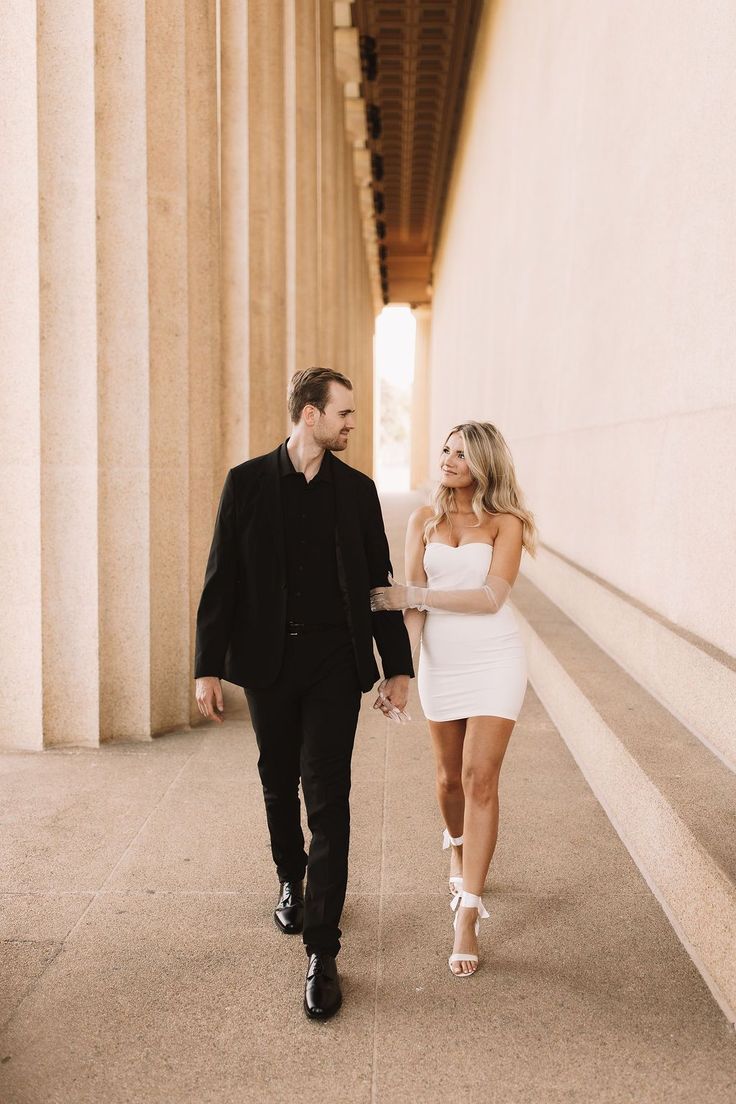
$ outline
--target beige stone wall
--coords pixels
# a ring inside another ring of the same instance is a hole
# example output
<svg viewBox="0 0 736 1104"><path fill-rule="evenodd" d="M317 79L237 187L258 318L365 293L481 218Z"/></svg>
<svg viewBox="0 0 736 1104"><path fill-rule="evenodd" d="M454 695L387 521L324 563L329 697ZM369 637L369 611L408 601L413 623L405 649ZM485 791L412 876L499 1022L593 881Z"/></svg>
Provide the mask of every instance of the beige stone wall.
<svg viewBox="0 0 736 1104"><path fill-rule="evenodd" d="M141 738L194 721L192 666L194 622L217 502L226 468L276 446L288 431L285 386L294 369L322 362L353 377L362 418L348 460L365 471L372 469L372 345L374 294L352 135L345 130L344 77L337 70L333 4L322 0L171 0L165 4L137 0L39 0L32 4L9 1L0 57L11 95L0 98L0 146L3 152L2 215L6 264L0 267L0 336L5 403L0 448L2 538L0 542L2 695L0 702L0 745L33 748Z"/></svg>
<svg viewBox="0 0 736 1104"><path fill-rule="evenodd" d="M725 0L698 5L653 2L501 0L488 6L480 32L435 274L432 333L431 463L444 431L452 422L476 416L497 422L512 444L521 481L548 545L676 623L736 655L736 589L733 585L736 447L736 218L736 156L731 133L736 101L736 8Z"/></svg>

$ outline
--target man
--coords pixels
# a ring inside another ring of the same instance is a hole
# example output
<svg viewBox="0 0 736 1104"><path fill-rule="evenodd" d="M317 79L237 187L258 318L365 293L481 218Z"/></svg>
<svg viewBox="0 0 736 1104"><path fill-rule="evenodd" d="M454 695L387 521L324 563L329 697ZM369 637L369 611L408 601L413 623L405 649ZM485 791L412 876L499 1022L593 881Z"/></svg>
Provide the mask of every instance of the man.
<svg viewBox="0 0 736 1104"><path fill-rule="evenodd" d="M340 948L340 919L346 890L349 831L350 766L361 692L371 689L379 675L372 650L374 637L385 669L376 705L394 718L404 710L413 673L410 646L401 613L370 613L370 588L388 585L391 564L376 489L371 479L339 461L333 454L345 449L355 424L351 381L338 372L316 367L293 375L287 399L294 432L277 450L231 468L225 480L197 618L195 674L198 707L204 716L220 722L223 706L220 678L244 686L260 752L258 766L263 788L272 853L281 887L273 919L284 934L302 933L309 959L303 1005L309 1018L326 1019L338 1010L342 1000L335 959ZM300 821L300 779L312 838L307 858Z"/></svg>

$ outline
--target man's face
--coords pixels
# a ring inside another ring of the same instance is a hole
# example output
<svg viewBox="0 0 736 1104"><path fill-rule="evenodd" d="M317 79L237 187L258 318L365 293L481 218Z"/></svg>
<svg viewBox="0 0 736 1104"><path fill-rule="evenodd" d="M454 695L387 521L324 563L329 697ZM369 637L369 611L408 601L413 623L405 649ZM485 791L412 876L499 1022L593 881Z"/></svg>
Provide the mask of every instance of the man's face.
<svg viewBox="0 0 736 1104"><path fill-rule="evenodd" d="M317 411L317 417L313 429L315 442L322 448L329 451L342 451L347 447L349 434L355 427L353 400L353 391L334 381L329 385L329 395L324 412Z"/></svg>

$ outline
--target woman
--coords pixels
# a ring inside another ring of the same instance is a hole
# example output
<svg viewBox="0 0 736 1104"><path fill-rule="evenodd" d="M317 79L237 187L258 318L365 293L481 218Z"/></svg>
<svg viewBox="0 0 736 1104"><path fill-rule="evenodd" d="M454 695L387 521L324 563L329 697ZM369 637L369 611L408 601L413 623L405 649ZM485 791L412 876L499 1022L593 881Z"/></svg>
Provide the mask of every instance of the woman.
<svg viewBox="0 0 736 1104"><path fill-rule="evenodd" d="M527 685L526 658L513 610L505 603L518 572L523 546L533 555L536 539L533 516L524 506L509 450L500 432L490 423L468 422L452 428L441 453L441 477L430 506L417 509L409 520L406 541L406 586L396 584L370 592L373 611L403 609L413 649L422 640L418 682L421 703L431 731L436 760L438 801L445 821L444 847L452 847L450 877L455 914L455 941L448 965L455 977L467 978L478 968L478 918L488 916L480 898L497 839L499 772Z"/></svg>

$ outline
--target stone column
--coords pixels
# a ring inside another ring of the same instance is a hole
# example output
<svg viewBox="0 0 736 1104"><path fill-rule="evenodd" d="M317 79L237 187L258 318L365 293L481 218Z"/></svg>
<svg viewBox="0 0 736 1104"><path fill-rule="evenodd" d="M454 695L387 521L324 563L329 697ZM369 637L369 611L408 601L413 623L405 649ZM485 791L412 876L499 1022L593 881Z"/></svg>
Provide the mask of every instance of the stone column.
<svg viewBox="0 0 736 1104"><path fill-rule="evenodd" d="M347 276L346 280L348 311L348 320L346 336L346 371L351 377L359 374L360 352L358 323L360 315L360 293L358 271L360 260L360 223L356 221L356 212L357 196L353 173L352 151L348 149L348 173L346 178L348 186L347 219L348 233L346 245Z"/></svg>
<svg viewBox="0 0 736 1104"><path fill-rule="evenodd" d="M250 306L249 351L250 374L249 453L254 456L272 450L287 433L286 401L287 365L286 319L286 174L285 170L284 5L273 0L250 0L248 5L249 145L249 193L248 200L249 236L249 302Z"/></svg>
<svg viewBox="0 0 736 1104"><path fill-rule="evenodd" d="M0 144L3 166L0 193L0 217L3 229L3 253L13 264L0 264L0 385L3 397L0 450L0 638L3 643L2 706L0 713L0 744L34 749L42 747L42 671L40 462L38 196L36 6L26 0L7 0L3 8L3 27L0 36L0 69L3 74L3 92L0 98Z"/></svg>
<svg viewBox="0 0 736 1104"><path fill-rule="evenodd" d="M220 0L221 22L221 305L222 331L222 379L220 400L221 452L219 464L220 488L226 471L249 456L249 393L250 368L249 355L249 182L248 67L249 0Z"/></svg>
<svg viewBox="0 0 736 1104"><path fill-rule="evenodd" d="M348 345L349 313L351 306L349 299L349 253L352 234L351 203L353 187L352 155L348 148L345 130L342 82L336 82L336 94L338 98L338 125L336 139L338 156L337 161L337 214L335 231L337 242L336 331L336 356L335 367L346 374L350 372Z"/></svg>
<svg viewBox="0 0 736 1104"><path fill-rule="evenodd" d="M373 476L375 468L374 429L375 405L375 330L376 318L373 302L372 282L368 270L365 256L362 262L363 283L362 300L362 320L361 331L363 336L362 349L362 357L364 377L367 382L368 399L366 414L366 421L370 428L366 446L366 472Z"/></svg>
<svg viewBox="0 0 736 1104"><path fill-rule="evenodd" d="M319 307L318 174L319 50L317 0L285 0L286 93L287 249L288 375L319 363L318 323Z"/></svg>
<svg viewBox="0 0 736 1104"><path fill-rule="evenodd" d="M356 403L358 411L357 427L354 437L352 460L355 466L371 476L373 472L373 391L374 387L372 349L373 322L370 304L362 229L362 220L357 192L353 179L351 158L349 179L351 184L349 234L348 248L350 252L351 290L348 318L349 328L348 343L351 354L351 370L356 389Z"/></svg>
<svg viewBox="0 0 736 1104"><path fill-rule="evenodd" d="M188 311L189 432L189 606L190 650L185 675L188 686L190 720L200 720L193 694L191 660L194 650L195 617L202 586L215 509L222 483L220 447L221 432L219 219L216 0L199 0L186 4L187 197L188 254L187 261Z"/></svg>
<svg viewBox="0 0 736 1104"><path fill-rule="evenodd" d="M148 738L151 730L150 641L151 634L150 581L149 387L149 322L146 128L146 17L144 0L95 0L96 57L95 94L97 113L96 158L98 293L99 542L100 648L100 729L102 738Z"/></svg>
<svg viewBox="0 0 736 1104"><path fill-rule="evenodd" d="M414 489L421 487L430 479L430 451L433 446L429 439L430 427L430 355L431 309L427 306L418 306L413 311L416 322L415 364L412 394L411 453L410 486Z"/></svg>
<svg viewBox="0 0 736 1104"><path fill-rule="evenodd" d="M189 598L189 408L188 176L185 7L194 12L198 0L169 0L164 4L146 4L146 94L148 201L150 492L150 566L151 732L160 732L189 722L191 692Z"/></svg>
<svg viewBox="0 0 736 1104"><path fill-rule="evenodd" d="M283 49L284 59L284 119L285 255L285 325L286 357L285 374L288 380L294 372L296 363L297 251L296 242L296 194L297 178L296 137L297 131L296 108L299 93L297 87L295 50L298 32L296 4L287 0L283 1L284 37Z"/></svg>
<svg viewBox="0 0 736 1104"><path fill-rule="evenodd" d="M338 165L337 141L338 127L343 127L342 96L338 99L334 55L333 5L330 0L319 0L319 100L319 136L318 263L320 364L325 367L337 368L338 291L339 265L336 215L337 211L337 187Z"/></svg>
<svg viewBox="0 0 736 1104"><path fill-rule="evenodd" d="M98 745L99 739L97 443L96 221L95 198L94 0L79 0L72 10L66 0L40 0L38 7L38 148L40 217L40 277L42 516L44 744Z"/></svg>

